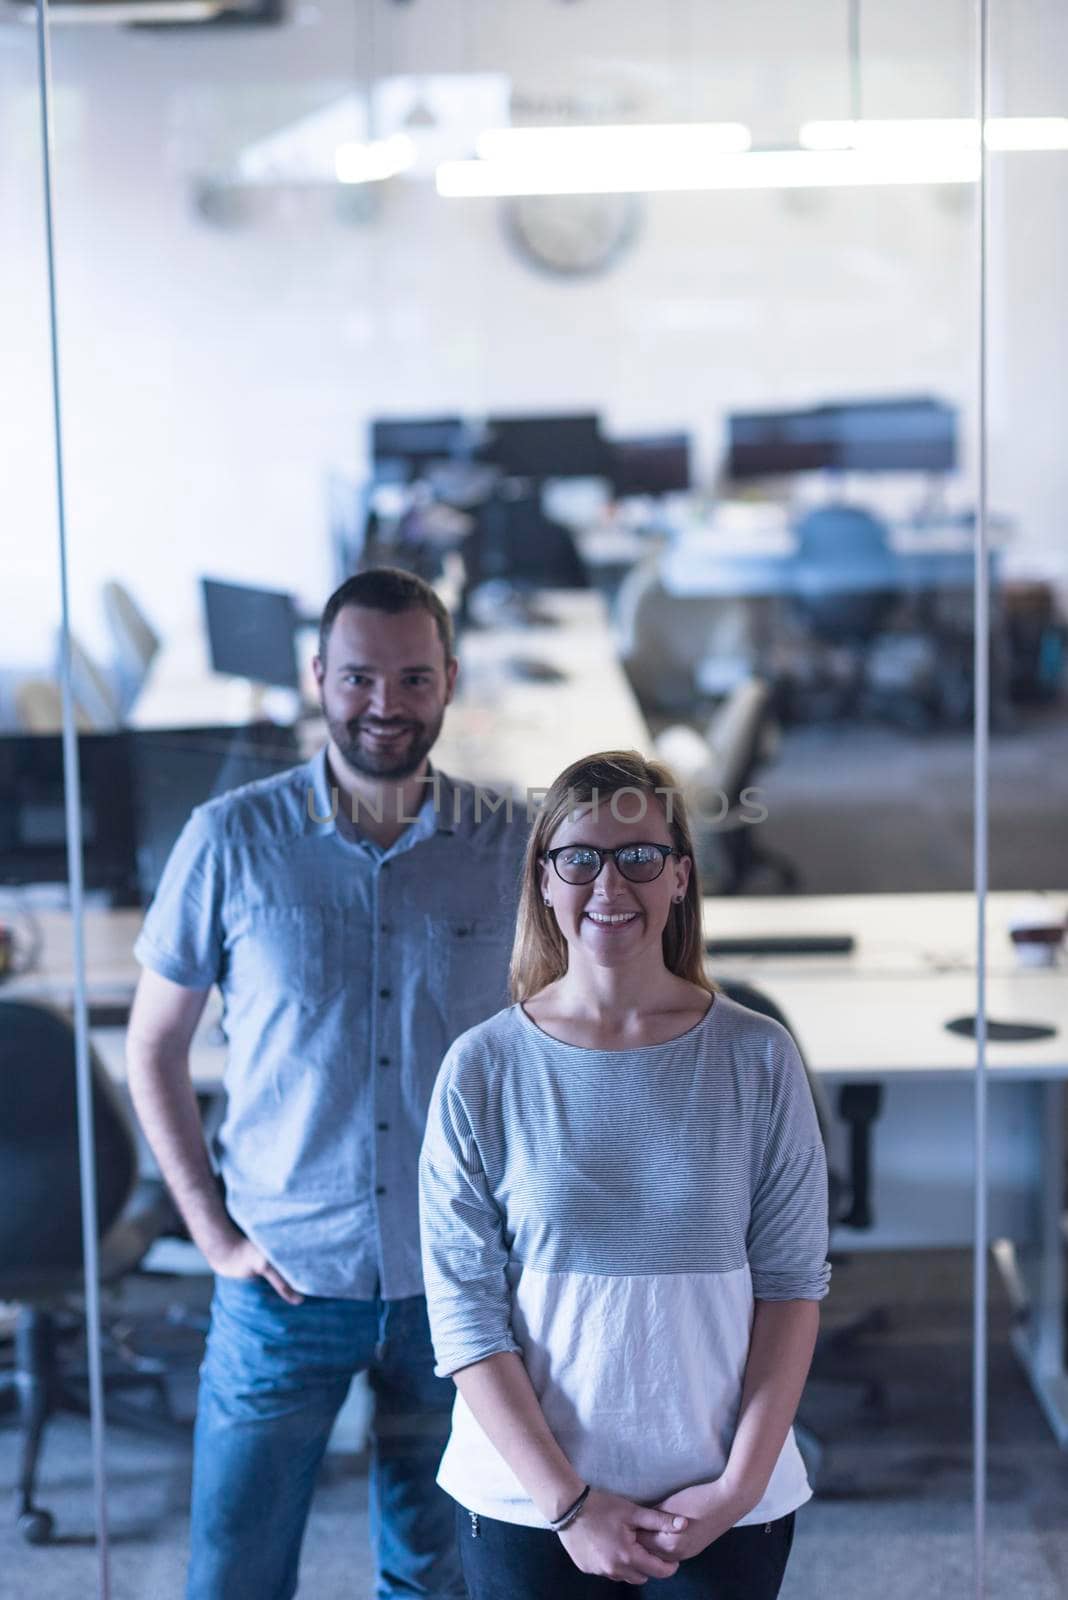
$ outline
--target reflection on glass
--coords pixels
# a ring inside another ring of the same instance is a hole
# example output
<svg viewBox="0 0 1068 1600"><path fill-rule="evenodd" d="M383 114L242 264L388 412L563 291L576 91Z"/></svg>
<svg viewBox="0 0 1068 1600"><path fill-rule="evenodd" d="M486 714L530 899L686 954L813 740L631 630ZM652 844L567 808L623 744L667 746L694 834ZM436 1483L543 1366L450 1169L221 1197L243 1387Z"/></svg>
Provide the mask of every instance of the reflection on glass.
<svg viewBox="0 0 1068 1600"><path fill-rule="evenodd" d="M62 713L57 669L60 604L37 39L12 13L0 20L0 229L4 238L0 324L5 370L0 392L0 517L3 579L0 585L0 1422L0 1483L8 1509L0 1541L5 1588L31 1594L39 1585L40 1544L56 1533L70 1541L62 1556L71 1593L90 1593L95 1582L93 1479L86 1408L84 1290L71 998L70 919L65 911L67 870L59 735ZM110 1188L103 1198L109 1216L116 1206Z"/></svg>
<svg viewBox="0 0 1068 1600"><path fill-rule="evenodd" d="M1048 1464L1055 1482L1064 1477L1063 1447L1068 1446L1063 1232L1068 1018L1064 1008L1064 931L1068 918L1064 759L1067 743L1065 647L1068 640L1068 541L1063 520L1063 471L1057 443L1067 395L1062 356L1068 331L1055 268L1066 157L1051 142L1043 155L1004 144L988 156L993 242L990 258L989 476L991 505L1000 516L1002 533L991 599L992 731L990 745L989 815L991 904L988 925L991 1067L1012 1065L1000 1090L1012 1096L1012 1115L1021 1135L1020 1184L1030 1212L993 1250L1001 1278L991 1309L992 1364L1004 1364L1004 1380L991 1383L991 1438L1011 1438L1016 1447L1035 1432L1039 1459L1046 1460L1052 1432L1063 1448ZM1011 118L1057 116L1068 105L1067 20L1058 8L1043 6L1017 36L1018 7L993 8L991 39L995 113ZM1009 1527L1010 1513L992 1499L991 1538ZM991 1171L991 1194L1007 1187L1003 1177ZM1005 1465L997 1444L991 1450L992 1470ZM1035 1504L1035 1489L1029 1483L1020 1496Z"/></svg>
<svg viewBox="0 0 1068 1600"><path fill-rule="evenodd" d="M58 223L73 587L95 1047L121 1083L137 930L194 807L287 770L321 748L316 621L334 583L369 564L396 564L433 582L457 626L461 672L433 758L443 772L529 794L591 748L639 746L669 761L691 805L714 975L752 984L782 1010L823 1090L837 1269L799 1432L817 1498L801 1517L790 1583L816 1595L833 1552L839 1587L860 1592L876 1552L907 1531L917 1593L966 1562L969 1550L971 1125L973 640L975 485L975 151L907 184L864 166L865 183L834 186L857 149L813 152L805 126L975 118L970 8L870 20L861 32L860 106L840 6L699 7L416 5L326 3L285 16L264 6L243 25L73 29L56 38ZM1062 915L1064 578L1057 448L1063 363L1054 277L1063 151L992 149L992 681L991 1015L1057 1022L1048 967L1023 968L1038 892ZM52 537L38 192L22 159L2 203L27 235L5 314L17 372L11 512L20 597L6 606L3 658L27 680L2 761L27 800L20 832L0 834L0 877L63 886L61 792L50 690L54 574L37 566ZM143 1426L112 1429L113 1517L145 1540L115 1553L123 1584L177 1595L187 1559L190 1425L212 1286L206 1256L169 1225L108 1313L114 1362L146 1364L160 1384L127 1396L169 1431L150 1447ZM738 186L703 191L664 170L639 193L605 166L591 193L551 193L510 133L728 123L750 139L717 156ZM993 1231L1035 1252L1041 1174L1054 1171L1060 1098L1029 1080L991 1085ZM248 1059L270 1058L271 1096L311 1094L270 1038L233 1044L248 994L217 989L234 951L221 936L215 965L176 962L161 980L212 993L197 1015L189 1066L209 1147L223 1115L223 1072L242 1098ZM328 1589L341 1550L366 1587L367 1391L358 1381L334 1429L304 1542L301 1584ZM350 880L294 888L283 856L253 884L270 916L314 925L285 970L270 969L284 1019L292 984L370 985L372 926L329 938ZM1060 117L1066 100L1046 38L1064 25L1052 0L1017 9L999 117ZM995 1393L1012 1397L1012 1434L1053 1479L1060 1468L1048 1422L1013 1351L999 1278L993 1315ZM392 1138L391 1050L329 1065L373 1088L377 1110L341 1097L355 1140ZM438 168L508 160L511 188L448 196ZM754 177L774 152L836 157L812 187ZM211 931L228 891L187 862L181 903ZM0 67L32 110L32 53L7 26ZM502 903L470 910L457 940L508 942ZM994 1446L990 1486L1014 1516L1032 1493ZM440 985L450 951L417 954L404 922L408 966ZM286 1218L316 1210L316 1196L272 1177ZM61 914L39 910L39 930L63 955ZM1033 1041L1033 1058L1059 1071L1057 1038Z"/></svg>

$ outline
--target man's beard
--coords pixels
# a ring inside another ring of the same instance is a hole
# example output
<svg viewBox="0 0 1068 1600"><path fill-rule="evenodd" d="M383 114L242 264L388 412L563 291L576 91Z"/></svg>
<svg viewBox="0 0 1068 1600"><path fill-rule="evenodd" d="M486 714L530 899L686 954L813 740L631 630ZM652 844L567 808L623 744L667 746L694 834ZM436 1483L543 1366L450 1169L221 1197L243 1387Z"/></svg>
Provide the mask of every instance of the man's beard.
<svg viewBox="0 0 1068 1600"><path fill-rule="evenodd" d="M331 738L347 765L365 777L402 780L411 776L421 767L440 734L444 718L444 706L432 724L409 721L397 724L398 731L410 735L398 752L377 751L360 743L362 719L344 720L327 717L327 725Z"/></svg>

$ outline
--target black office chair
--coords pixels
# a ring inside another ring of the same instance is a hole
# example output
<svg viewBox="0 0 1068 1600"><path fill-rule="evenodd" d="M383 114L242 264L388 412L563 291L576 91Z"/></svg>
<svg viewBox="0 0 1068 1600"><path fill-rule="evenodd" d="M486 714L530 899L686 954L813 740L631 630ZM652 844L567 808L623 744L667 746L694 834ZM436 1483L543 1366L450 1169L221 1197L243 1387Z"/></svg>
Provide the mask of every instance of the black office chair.
<svg viewBox="0 0 1068 1600"><path fill-rule="evenodd" d="M584 589L590 586L589 574L570 530L543 512L537 488L522 490L508 479L474 510L474 527L462 545L467 585L474 587L483 582L502 580L522 588L547 589Z"/></svg>
<svg viewBox="0 0 1068 1600"><path fill-rule="evenodd" d="M0 1002L0 1299L17 1305L13 1370L0 1371L0 1392L16 1395L22 1434L22 1457L16 1489L18 1528L28 1543L46 1543L54 1527L53 1516L34 1502L37 1461L47 1418L59 1410L87 1411L86 1373L61 1362L61 1334L84 1289L81 1222L74 1034L69 1019L45 1006L14 1000ZM101 1281L110 1285L135 1268L156 1238L175 1223L174 1209L161 1183L137 1183L137 1150L132 1130L102 1065L91 1059ZM161 1372L128 1368L105 1373L107 1394L147 1384L163 1396Z"/></svg>
<svg viewBox="0 0 1068 1600"><path fill-rule="evenodd" d="M778 1005L763 991L742 980L716 978L717 985L728 998L781 1024L794 1040L805 1069L827 1158L829 1227L832 1238L837 1228L850 1227L863 1230L873 1225L870 1189L872 1127L881 1109L882 1090L880 1085L846 1085L839 1091L838 1114L850 1127L850 1170L848 1175L836 1168L829 1145L832 1115L824 1085L810 1068L795 1033ZM819 1368L869 1333L880 1331L886 1324L886 1312L878 1306L844 1326L819 1337L812 1375L821 1376ZM825 1445L810 1424L798 1417L794 1433L815 1488L825 1455ZM869 1407L876 1409L883 1405L883 1386L876 1380L860 1379ZM829 1375L831 1381L844 1381L834 1370Z"/></svg>

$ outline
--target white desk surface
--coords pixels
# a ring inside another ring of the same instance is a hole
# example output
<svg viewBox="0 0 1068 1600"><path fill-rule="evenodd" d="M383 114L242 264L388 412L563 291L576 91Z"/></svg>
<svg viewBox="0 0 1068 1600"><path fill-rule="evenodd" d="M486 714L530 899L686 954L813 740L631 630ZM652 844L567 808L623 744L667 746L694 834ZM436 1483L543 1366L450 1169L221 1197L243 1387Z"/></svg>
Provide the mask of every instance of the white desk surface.
<svg viewBox="0 0 1068 1600"><path fill-rule="evenodd" d="M974 899L961 893L811 897L747 897L707 899L704 906L706 936L836 932L854 934L857 948L848 956L718 958L710 965L714 976L743 978L765 989L781 1006L816 1071L840 1077L959 1076L975 1067L975 1042L948 1033L943 1024L952 1017L974 1013L976 1004ZM988 1062L992 1074L1031 1079L1068 1077L1068 953L1051 969L1018 968L1008 941L1007 922L1019 895L992 893L988 903L988 1013L996 1019L1050 1022L1058 1029L1054 1038L1019 1044L989 1043ZM139 972L131 952L142 917L138 910L86 912L87 975L91 999L96 1004L130 1001ZM44 999L65 1007L72 1003L72 942L69 916L56 911L37 914L44 942L37 970L9 980L0 988L0 997ZM202 1085L220 1081L225 1049L217 1035L218 1002L212 999L194 1047L194 1077ZM94 1029L94 1043L117 1076L122 1076L122 1028ZM1058 912L1068 911L1068 891L1049 896Z"/></svg>
<svg viewBox="0 0 1068 1600"><path fill-rule="evenodd" d="M766 990L781 1006L815 1070L831 1075L858 1077L957 1075L975 1068L976 1043L945 1031L949 1019L976 1013L976 914L974 897L965 893L925 894L705 899L704 936L839 933L854 934L857 948L848 956L715 957L709 964L714 976L743 978ZM1058 1030L1052 1038L1020 1043L988 1043L987 1060L990 1073L1030 1078L1068 1077L1068 960L1063 952L1054 968L1018 967L1008 937L1008 920L1021 895L1001 891L987 897L987 1015L1000 1021L1048 1022ZM1068 892L1049 896L1061 917L1068 909Z"/></svg>
<svg viewBox="0 0 1068 1600"><path fill-rule="evenodd" d="M566 763L599 748L647 748L650 732L619 662L603 598L596 591L546 591L535 597L538 611L555 619L555 625L470 630L459 640L460 673L456 698L449 710L433 756L442 769L478 783L509 787L520 793L549 784ZM246 723L271 697L255 699L247 683L209 672L204 639L191 633L163 649L130 716L132 726L143 729ZM542 659L564 674L560 682L522 680L507 668L512 657ZM322 722L302 723L301 744L310 753L326 736Z"/></svg>
<svg viewBox="0 0 1068 1600"><path fill-rule="evenodd" d="M556 625L472 630L462 637L457 697L448 711L434 757L444 770L481 784L507 786L519 792L547 787L568 763L602 748L652 750L648 727L620 664L602 596L593 591L550 591L537 596L537 610L556 618ZM560 682L526 681L511 675L506 664L511 657L544 660L565 674Z"/></svg>

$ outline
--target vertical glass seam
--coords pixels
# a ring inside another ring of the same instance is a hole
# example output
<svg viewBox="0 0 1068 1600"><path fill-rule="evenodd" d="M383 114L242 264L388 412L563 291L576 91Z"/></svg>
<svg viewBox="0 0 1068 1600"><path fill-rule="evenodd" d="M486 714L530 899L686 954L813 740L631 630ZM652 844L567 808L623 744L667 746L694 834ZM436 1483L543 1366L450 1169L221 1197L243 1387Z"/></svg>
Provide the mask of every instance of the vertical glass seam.
<svg viewBox="0 0 1068 1600"><path fill-rule="evenodd" d="M979 148L980 152L977 228L977 490L974 595L974 810L973 873L976 902L976 1052L974 1120L973 1403L974 1507L974 1585L976 1600L984 1600L985 1581L987 1461L988 1303L986 920L988 877L989 657L988 460L988 370L987 333L989 192L988 159L985 136L989 95L989 0L977 0L977 47Z"/></svg>
<svg viewBox="0 0 1068 1600"><path fill-rule="evenodd" d="M47 0L37 0L37 45L47 277L61 615L60 660L65 816L73 950L75 1055L83 1256L88 1356L94 1514L98 1555L97 1586L99 1600L108 1600L110 1590L104 1440L96 1168L85 971L84 926L84 892L79 763L71 675L70 621L55 254L54 247L51 86Z"/></svg>

